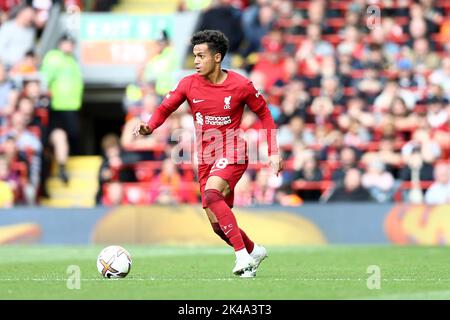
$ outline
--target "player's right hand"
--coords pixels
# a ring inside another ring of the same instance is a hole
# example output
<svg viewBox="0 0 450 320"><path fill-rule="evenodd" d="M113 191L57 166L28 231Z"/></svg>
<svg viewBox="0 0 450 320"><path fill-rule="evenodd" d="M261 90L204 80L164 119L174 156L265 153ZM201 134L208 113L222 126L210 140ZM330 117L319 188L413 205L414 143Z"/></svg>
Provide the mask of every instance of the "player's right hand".
<svg viewBox="0 0 450 320"><path fill-rule="evenodd" d="M133 135L135 136L144 135L142 136L149 135L153 132L152 131L151 129L146 123L142 122L140 122L133 130Z"/></svg>

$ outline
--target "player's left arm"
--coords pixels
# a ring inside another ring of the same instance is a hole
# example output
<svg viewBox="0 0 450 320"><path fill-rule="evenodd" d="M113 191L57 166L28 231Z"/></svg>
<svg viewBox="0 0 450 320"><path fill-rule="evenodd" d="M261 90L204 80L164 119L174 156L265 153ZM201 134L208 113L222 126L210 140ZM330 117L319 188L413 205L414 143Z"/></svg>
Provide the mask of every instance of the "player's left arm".
<svg viewBox="0 0 450 320"><path fill-rule="evenodd" d="M277 139L277 129L267 104L265 100L259 92L257 91L252 82L248 82L245 88L245 102L254 113L258 116L262 123L263 129L267 130L266 131L268 148L269 160L270 165L274 173L278 175L283 168L283 162L278 148Z"/></svg>

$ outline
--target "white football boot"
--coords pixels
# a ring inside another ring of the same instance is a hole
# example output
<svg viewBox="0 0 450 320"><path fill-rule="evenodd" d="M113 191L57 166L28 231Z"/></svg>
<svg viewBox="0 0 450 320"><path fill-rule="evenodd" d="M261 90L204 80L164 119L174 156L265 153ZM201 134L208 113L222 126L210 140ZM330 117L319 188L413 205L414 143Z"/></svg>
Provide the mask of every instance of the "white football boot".
<svg viewBox="0 0 450 320"><path fill-rule="evenodd" d="M236 259L235 264L235 266L232 271L235 275L241 276L246 273L248 273L252 271L256 264L256 262L249 254L248 258L246 258Z"/></svg>
<svg viewBox="0 0 450 320"><path fill-rule="evenodd" d="M267 250L262 246L255 244L254 249L250 255L254 260L255 264L251 271L246 271L240 276L243 277L255 277L256 275L257 270L262 261L268 257Z"/></svg>

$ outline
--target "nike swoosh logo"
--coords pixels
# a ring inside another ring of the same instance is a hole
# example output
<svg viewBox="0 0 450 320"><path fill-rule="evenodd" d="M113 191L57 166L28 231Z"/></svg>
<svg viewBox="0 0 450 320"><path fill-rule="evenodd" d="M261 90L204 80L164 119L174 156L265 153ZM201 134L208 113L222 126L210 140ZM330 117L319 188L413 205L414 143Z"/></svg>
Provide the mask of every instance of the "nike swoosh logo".
<svg viewBox="0 0 450 320"><path fill-rule="evenodd" d="M206 100L199 100L193 99L193 101L192 99L193 103L197 103L205 101Z"/></svg>
<svg viewBox="0 0 450 320"><path fill-rule="evenodd" d="M229 234L228 233L232 231L232 230L227 231L229 232L224 232L225 235Z"/></svg>

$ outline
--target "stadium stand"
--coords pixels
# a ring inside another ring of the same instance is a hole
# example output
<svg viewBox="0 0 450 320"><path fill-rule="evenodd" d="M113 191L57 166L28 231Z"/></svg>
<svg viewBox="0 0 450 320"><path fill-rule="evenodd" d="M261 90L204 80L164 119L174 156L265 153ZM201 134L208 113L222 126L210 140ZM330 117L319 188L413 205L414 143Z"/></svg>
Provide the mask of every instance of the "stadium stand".
<svg viewBox="0 0 450 320"><path fill-rule="evenodd" d="M253 191L236 200L242 206L263 203L277 203L285 205L299 205L305 201L328 201L334 192L343 186L348 172L355 168L361 172L361 187L368 190L373 202L424 202L426 192L435 179L433 170L437 163L447 162L450 154L450 4L444 0L364 1L355 0L335 1L268 0L246 1L203 1L195 6L192 1L122 0L110 8L113 12L174 14L181 11L200 10L199 22L215 8L233 7L243 23L243 37L227 62L233 68L247 74L269 103L272 114L279 128L280 147L286 160L285 170L279 180L269 178L270 174L261 163L250 165L247 177L241 183ZM195 167L186 163L169 169L163 165L177 145L170 141L170 133L175 129L182 129L193 137L193 129L188 108L184 106L174 113L156 136L145 142L130 145L124 125L119 165L110 165L106 155L102 155L104 165L112 170L110 176L95 185L98 204L111 205L135 203L190 203L198 201ZM155 92L154 82L138 81L126 88L124 109L126 113L123 123L135 118L147 118L162 97ZM2 108L2 125L12 112L20 94L17 83L4 81L0 89L0 98L11 102ZM243 129L249 138L262 143L254 132L261 126L251 112L244 111ZM31 152L26 150L14 156L23 158L24 167L11 163L22 179L30 174ZM77 165L93 168L84 178L91 179L102 161L98 157L68 166L75 170ZM45 108L34 108L41 127L47 124ZM122 170L134 171L135 181L123 178ZM250 39L244 26L259 26ZM369 5L380 9L381 17L367 11ZM48 183L59 191L58 179L52 176ZM195 161L195 154L182 154L185 159ZM185 66L192 64L189 54L185 59ZM39 128L31 126L32 132L39 136ZM77 188L83 189L88 180L83 180ZM84 202L93 205L86 192ZM92 4L84 4L84 8L95 8ZM18 192L16 202L23 202ZM260 161L268 156L261 152Z"/></svg>

